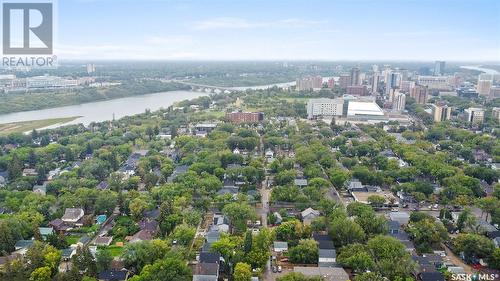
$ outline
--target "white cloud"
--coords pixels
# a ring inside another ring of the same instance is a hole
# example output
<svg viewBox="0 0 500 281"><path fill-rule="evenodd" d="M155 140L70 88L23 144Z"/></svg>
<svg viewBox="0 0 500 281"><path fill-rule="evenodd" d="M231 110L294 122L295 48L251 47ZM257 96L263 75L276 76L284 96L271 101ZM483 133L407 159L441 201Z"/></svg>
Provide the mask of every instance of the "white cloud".
<svg viewBox="0 0 500 281"><path fill-rule="evenodd" d="M229 29L239 29L262 28L301 28L310 26L315 25L319 25L328 22L324 20L307 20L295 18L291 18L265 22L251 21L243 18L223 17L218 17L194 22L191 27L196 30L206 30Z"/></svg>

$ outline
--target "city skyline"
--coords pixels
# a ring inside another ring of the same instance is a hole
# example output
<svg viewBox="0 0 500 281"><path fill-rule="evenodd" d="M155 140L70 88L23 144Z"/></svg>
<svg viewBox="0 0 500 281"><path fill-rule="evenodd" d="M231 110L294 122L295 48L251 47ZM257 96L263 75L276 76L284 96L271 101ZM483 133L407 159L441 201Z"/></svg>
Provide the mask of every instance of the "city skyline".
<svg viewBox="0 0 500 281"><path fill-rule="evenodd" d="M147 0L139 2L130 0L67 0L58 2L58 23L56 53L63 60L272 60L390 60L423 61L443 60L452 61L500 61L500 22L500 3L492 0L470 1L454 0L438 1L319 1L277 1L270 3L263 1L244 1L234 2L226 0L210 1L177 1Z"/></svg>

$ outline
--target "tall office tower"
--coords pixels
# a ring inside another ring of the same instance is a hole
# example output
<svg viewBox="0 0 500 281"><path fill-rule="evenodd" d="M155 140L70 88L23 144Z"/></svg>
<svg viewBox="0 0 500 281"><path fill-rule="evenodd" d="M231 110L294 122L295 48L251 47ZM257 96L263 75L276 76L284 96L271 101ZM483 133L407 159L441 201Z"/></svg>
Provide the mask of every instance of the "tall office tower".
<svg viewBox="0 0 500 281"><path fill-rule="evenodd" d="M340 75L339 80L339 85L342 89L346 89L347 87L351 85L351 76L346 74L344 75Z"/></svg>
<svg viewBox="0 0 500 281"><path fill-rule="evenodd" d="M378 93L378 90L379 78L380 80L379 75L376 71L372 76L371 79L371 93L374 94Z"/></svg>
<svg viewBox="0 0 500 281"><path fill-rule="evenodd" d="M335 81L333 77L331 78L329 78L327 82L327 85L329 89L333 89L335 85Z"/></svg>
<svg viewBox="0 0 500 281"><path fill-rule="evenodd" d="M480 108L467 108L469 109L465 109L466 117L466 121L472 123L483 123L485 114L483 113L485 113L484 109Z"/></svg>
<svg viewBox="0 0 500 281"><path fill-rule="evenodd" d="M86 65L86 69L88 74L94 73L96 70L95 64L91 63L90 63Z"/></svg>
<svg viewBox="0 0 500 281"><path fill-rule="evenodd" d="M351 86L354 86L361 85L360 73L360 69L356 67L355 67L351 69L350 76L351 82Z"/></svg>
<svg viewBox="0 0 500 281"><path fill-rule="evenodd" d="M493 83L491 75L480 75L478 79L477 87L477 91L480 96L489 97L491 88Z"/></svg>
<svg viewBox="0 0 500 281"><path fill-rule="evenodd" d="M406 101L406 96L405 94L398 91L396 91L394 95L392 103L393 105L392 107L393 111L397 112L401 112L405 109Z"/></svg>
<svg viewBox="0 0 500 281"><path fill-rule="evenodd" d="M491 87L489 95L489 98L492 99L500 98L500 87Z"/></svg>
<svg viewBox="0 0 500 281"><path fill-rule="evenodd" d="M378 73L379 69L379 66L375 64L371 66L373 67L372 68L373 72Z"/></svg>
<svg viewBox="0 0 500 281"><path fill-rule="evenodd" d="M401 75L401 81L407 81L409 77L409 71L406 69L400 69L399 72Z"/></svg>
<svg viewBox="0 0 500 281"><path fill-rule="evenodd" d="M433 104L432 107L432 113L434 121L435 122L439 122L446 121L451 119L451 114L452 108L444 104Z"/></svg>
<svg viewBox="0 0 500 281"><path fill-rule="evenodd" d="M445 61L435 61L434 74L436 76L440 76L444 74L445 65Z"/></svg>
<svg viewBox="0 0 500 281"><path fill-rule="evenodd" d="M410 89L410 97L414 98L417 104L426 104L428 95L428 88L425 86L420 85L416 85L411 88Z"/></svg>
<svg viewBox="0 0 500 281"><path fill-rule="evenodd" d="M388 75L388 76L386 84L386 95L390 95L391 89L397 89L400 87L401 81L401 74L397 72L393 72Z"/></svg>
<svg viewBox="0 0 500 281"><path fill-rule="evenodd" d="M500 107L494 107L492 110L492 115L493 119L495 119L500 122Z"/></svg>
<svg viewBox="0 0 500 281"><path fill-rule="evenodd" d="M415 81L402 81L401 84L400 91L401 91L405 93L410 93L410 89L416 85Z"/></svg>

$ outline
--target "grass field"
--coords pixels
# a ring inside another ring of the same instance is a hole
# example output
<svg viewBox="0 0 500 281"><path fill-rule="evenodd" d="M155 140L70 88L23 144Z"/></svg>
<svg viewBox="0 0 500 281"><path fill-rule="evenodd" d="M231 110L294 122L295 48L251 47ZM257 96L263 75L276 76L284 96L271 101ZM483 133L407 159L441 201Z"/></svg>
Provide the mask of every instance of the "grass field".
<svg viewBox="0 0 500 281"><path fill-rule="evenodd" d="M6 135L14 133L22 133L30 131L34 129L38 129L60 123L64 123L72 121L79 118L77 115L76 117L58 118L38 120L19 122L0 124L0 135Z"/></svg>

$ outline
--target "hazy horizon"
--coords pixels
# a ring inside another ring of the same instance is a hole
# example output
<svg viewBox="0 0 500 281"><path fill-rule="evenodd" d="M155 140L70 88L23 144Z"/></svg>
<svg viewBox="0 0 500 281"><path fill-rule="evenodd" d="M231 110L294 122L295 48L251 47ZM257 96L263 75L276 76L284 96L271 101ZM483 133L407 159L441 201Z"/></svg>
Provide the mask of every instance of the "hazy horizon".
<svg viewBox="0 0 500 281"><path fill-rule="evenodd" d="M58 18L56 53L61 60L122 60L253 61L280 61L284 60L311 61L430 61L438 60L455 61L500 61L500 2L492 0L467 1L461 0L425 1L393 1L389 0L373 1L362 0L310 1L240 1L220 0L212 1L190 0L185 1L153 0L136 1L130 0L66 0L57 2Z"/></svg>

